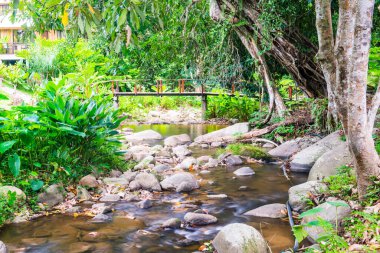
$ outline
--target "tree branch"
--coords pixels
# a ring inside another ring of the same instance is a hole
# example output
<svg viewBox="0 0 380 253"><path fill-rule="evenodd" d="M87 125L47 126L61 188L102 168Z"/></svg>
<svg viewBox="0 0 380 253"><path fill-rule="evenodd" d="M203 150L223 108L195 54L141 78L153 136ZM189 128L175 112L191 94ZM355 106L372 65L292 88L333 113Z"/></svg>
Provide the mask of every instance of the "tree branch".
<svg viewBox="0 0 380 253"><path fill-rule="evenodd" d="M371 104L368 110L367 119L367 120L369 131L370 132L372 133L374 125L376 118L377 113L380 105L380 81L379 81L376 92L373 98L372 99Z"/></svg>

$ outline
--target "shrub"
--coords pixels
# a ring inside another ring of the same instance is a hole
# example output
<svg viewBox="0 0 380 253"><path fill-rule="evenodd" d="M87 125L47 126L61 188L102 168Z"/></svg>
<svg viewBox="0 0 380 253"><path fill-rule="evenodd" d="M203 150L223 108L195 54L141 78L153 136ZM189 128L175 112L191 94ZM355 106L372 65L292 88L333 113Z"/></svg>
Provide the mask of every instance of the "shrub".
<svg viewBox="0 0 380 253"><path fill-rule="evenodd" d="M119 117L119 111L113 108L112 98L103 94L93 94L87 86L78 90L78 85L68 85L67 79L63 78L56 83L52 82L47 83L46 90L41 94L41 99L37 106L19 106L7 111L0 111L0 154L0 176L5 182L16 185L25 191L38 191L46 183L65 180L76 181L82 176L95 170L100 171L116 167L127 166L118 155L121 144L118 138L117 128L124 119Z"/></svg>

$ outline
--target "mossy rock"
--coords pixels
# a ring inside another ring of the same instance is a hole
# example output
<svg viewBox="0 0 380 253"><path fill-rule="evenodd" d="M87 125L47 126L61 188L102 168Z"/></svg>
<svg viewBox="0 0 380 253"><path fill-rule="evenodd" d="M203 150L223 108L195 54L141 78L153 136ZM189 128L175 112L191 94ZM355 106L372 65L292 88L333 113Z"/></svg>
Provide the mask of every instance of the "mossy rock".
<svg viewBox="0 0 380 253"><path fill-rule="evenodd" d="M226 147L226 151L227 151L235 155L238 155L253 158L255 159L270 160L271 156L263 149L259 147L249 144L244 144L238 143L236 144L231 144Z"/></svg>

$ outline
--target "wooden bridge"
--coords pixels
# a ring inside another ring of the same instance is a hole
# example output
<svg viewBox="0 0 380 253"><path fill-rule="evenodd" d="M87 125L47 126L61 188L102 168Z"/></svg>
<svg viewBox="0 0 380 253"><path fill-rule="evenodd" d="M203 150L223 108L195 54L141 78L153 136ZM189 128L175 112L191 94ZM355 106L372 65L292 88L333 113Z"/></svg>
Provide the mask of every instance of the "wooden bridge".
<svg viewBox="0 0 380 253"><path fill-rule="evenodd" d="M205 80L195 79L172 79L158 80L153 84L147 83L147 80L133 80L127 79L129 80L110 80L113 95L116 106L118 106L120 96L155 96L159 97L166 96L194 96L201 97L202 111L202 116L204 120L207 109L207 97L210 96L226 95L231 96L244 96L244 95L236 92L235 83L231 84L230 92L221 93L209 91L211 90L207 86ZM148 87L149 91L146 91Z"/></svg>

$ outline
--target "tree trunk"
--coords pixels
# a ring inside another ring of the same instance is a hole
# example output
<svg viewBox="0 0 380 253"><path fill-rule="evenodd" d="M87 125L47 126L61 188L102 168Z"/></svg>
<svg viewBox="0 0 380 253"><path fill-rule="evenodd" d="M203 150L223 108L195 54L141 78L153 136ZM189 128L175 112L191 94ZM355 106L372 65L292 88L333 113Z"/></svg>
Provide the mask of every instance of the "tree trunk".
<svg viewBox="0 0 380 253"><path fill-rule="evenodd" d="M274 58L279 64L285 68L292 77L300 89L309 97L315 98L318 97L327 97L327 87L320 65L314 62L315 48L311 43L298 32L294 30L288 30L283 32L286 36L282 36L276 33L271 36L270 43L272 44L271 48L263 53ZM257 0L247 0L243 1L237 0L210 0L210 13L215 21L223 19L224 13L228 13L228 16L235 16L231 19L236 20L242 19L248 23L235 28L246 30L250 38L255 38L256 43L260 48L262 42L268 40L262 36L263 32L259 19L259 10L255 9ZM297 44L302 44L307 46L312 52L308 54L304 53L295 46Z"/></svg>
<svg viewBox="0 0 380 253"><path fill-rule="evenodd" d="M274 109L275 107L277 112L282 118L286 111L286 107L283 100L274 84L268 67L265 59L263 55L261 54L259 49L254 39L250 38L245 32L244 29L237 29L236 31L239 37L246 48L253 58L256 59L259 67L259 71L261 75L269 96L269 106L268 117L264 120L264 124L267 123L272 115Z"/></svg>
<svg viewBox="0 0 380 253"><path fill-rule="evenodd" d="M318 58L321 64L327 83L329 92L338 112L339 118L342 123L356 171L359 198L363 199L366 193L368 186L371 184L370 177L380 175L379 157L374 146L374 142L372 138L372 131L375 118L380 102L380 90L378 89L372 101L371 108L367 111L367 80L370 42L371 38L372 18L374 6L374 0L362 0L358 1L342 0L339 1L339 18L335 43L331 18L331 2L323 0L316 0L316 25L318 33L319 47Z"/></svg>

